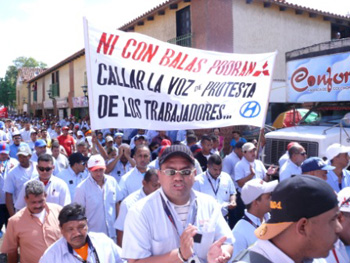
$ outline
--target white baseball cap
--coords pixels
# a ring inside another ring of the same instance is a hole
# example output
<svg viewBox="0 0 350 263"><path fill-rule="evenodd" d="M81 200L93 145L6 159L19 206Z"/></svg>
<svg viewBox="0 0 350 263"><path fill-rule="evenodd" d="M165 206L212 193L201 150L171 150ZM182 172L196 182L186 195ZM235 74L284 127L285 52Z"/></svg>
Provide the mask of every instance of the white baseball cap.
<svg viewBox="0 0 350 263"><path fill-rule="evenodd" d="M77 132L77 136L83 136L84 138L84 133L80 130L78 131Z"/></svg>
<svg viewBox="0 0 350 263"><path fill-rule="evenodd" d="M330 161L339 154L342 153L349 153L350 151L350 147L345 146L338 143L334 143L327 148L326 152L326 156L329 161Z"/></svg>
<svg viewBox="0 0 350 263"><path fill-rule="evenodd" d="M350 212L350 187L346 187L339 191L338 196L339 207L340 211L345 212Z"/></svg>
<svg viewBox="0 0 350 263"><path fill-rule="evenodd" d="M261 179L253 179L247 182L246 182L242 189L241 193L241 197L245 205L252 203L253 201L257 199L260 195L273 192L278 183L278 179L270 182L266 182Z"/></svg>
<svg viewBox="0 0 350 263"><path fill-rule="evenodd" d="M89 159L87 163L87 166L90 171L92 171L103 168L106 168L105 160L103 158L100 154L95 154L97 155L92 155Z"/></svg>
<svg viewBox="0 0 350 263"><path fill-rule="evenodd" d="M105 139L107 143L113 141L113 138L112 137L108 135L107 137L106 135L106 139Z"/></svg>
<svg viewBox="0 0 350 263"><path fill-rule="evenodd" d="M252 151L250 150L256 149L256 147L253 143L249 142L245 143L242 147L242 151L245 152Z"/></svg>

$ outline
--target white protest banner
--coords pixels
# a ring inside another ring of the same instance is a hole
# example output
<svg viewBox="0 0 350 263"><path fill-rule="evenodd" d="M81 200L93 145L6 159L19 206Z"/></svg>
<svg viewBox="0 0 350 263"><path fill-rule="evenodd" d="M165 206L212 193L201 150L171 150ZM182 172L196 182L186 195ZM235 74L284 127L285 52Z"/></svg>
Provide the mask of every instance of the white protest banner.
<svg viewBox="0 0 350 263"><path fill-rule="evenodd" d="M350 72L349 68L350 60L350 52L345 53L339 53L335 54L302 59L293 60L287 62L287 101L300 103L305 102L343 101L350 101Z"/></svg>
<svg viewBox="0 0 350 263"><path fill-rule="evenodd" d="M97 28L84 18L85 47L87 70L90 117L92 129L100 129L116 127L121 128L137 128L158 130L196 129L240 125L252 125L262 127L265 121L265 117L268 101L276 52L261 54L232 54L207 51L183 47L163 42L141 34Z"/></svg>

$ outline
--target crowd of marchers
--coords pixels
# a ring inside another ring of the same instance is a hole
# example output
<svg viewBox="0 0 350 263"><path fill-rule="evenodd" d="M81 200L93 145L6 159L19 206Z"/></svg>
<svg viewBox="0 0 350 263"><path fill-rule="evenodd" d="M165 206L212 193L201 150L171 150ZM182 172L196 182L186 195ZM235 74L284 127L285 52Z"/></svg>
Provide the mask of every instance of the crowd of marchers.
<svg viewBox="0 0 350 263"><path fill-rule="evenodd" d="M290 142L284 155L280 156L279 165L266 168L259 158L264 146L264 140L258 145L257 140L247 142L238 131L233 131L233 138L230 142L230 152L226 157L223 150L225 140L218 127L198 138L194 130L160 131L136 129L117 129L91 130L88 118L79 121L73 117L61 119L31 119L24 116L0 120L0 227L3 240L0 252L7 255L8 263L121 262L179 262L220 262L326 263L341 263L350 262L350 173L348 169L350 148L337 144L330 145L326 151L327 159L309 157L302 145L297 142Z"/></svg>

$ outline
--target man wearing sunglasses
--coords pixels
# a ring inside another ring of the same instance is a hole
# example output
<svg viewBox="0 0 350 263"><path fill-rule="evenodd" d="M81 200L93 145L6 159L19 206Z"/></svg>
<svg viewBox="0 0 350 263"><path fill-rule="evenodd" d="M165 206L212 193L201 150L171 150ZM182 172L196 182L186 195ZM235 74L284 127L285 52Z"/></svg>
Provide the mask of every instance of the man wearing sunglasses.
<svg viewBox="0 0 350 263"><path fill-rule="evenodd" d="M295 144L288 150L289 158L283 165L280 169L280 181L282 181L292 176L293 175L297 175L302 174L302 171L301 166L305 159L307 158L307 154L304 148L299 144Z"/></svg>
<svg viewBox="0 0 350 263"><path fill-rule="evenodd" d="M138 263L149 262L155 263L162 262L227 262L231 257L233 249L232 245L233 237L228 225L223 218L220 208L212 197L192 190L195 176L194 159L190 150L184 145L174 145L166 148L159 158L160 169L158 173L161 188L138 202L131 208L127 215L124 231L123 243L128 244L123 247L122 257L128 259L128 263L140 262Z"/></svg>
<svg viewBox="0 0 350 263"><path fill-rule="evenodd" d="M47 195L46 200L48 202L58 204L64 206L71 203L71 199L70 194L68 187L65 182L61 179L53 175L54 166L53 163L53 157L48 154L43 154L38 157L38 162L36 168L39 175L26 183L22 189L19 195L15 204L15 208L18 210L25 207L25 185L29 182L33 180L37 180L43 182L45 186L45 190Z"/></svg>

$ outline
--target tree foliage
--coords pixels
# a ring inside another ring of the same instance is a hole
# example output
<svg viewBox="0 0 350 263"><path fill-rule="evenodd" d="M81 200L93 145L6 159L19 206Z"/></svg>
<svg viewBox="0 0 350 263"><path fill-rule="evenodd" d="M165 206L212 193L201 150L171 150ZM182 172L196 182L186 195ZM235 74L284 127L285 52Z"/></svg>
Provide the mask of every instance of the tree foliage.
<svg viewBox="0 0 350 263"><path fill-rule="evenodd" d="M14 65L12 65L8 66L5 76L5 78L0 78L0 104L2 104L6 106L13 105L14 107L14 103L16 100L16 84L17 80L18 70L24 67L35 68L44 68L48 65L40 61L38 61L31 57L27 58L28 57L21 56L12 61Z"/></svg>

